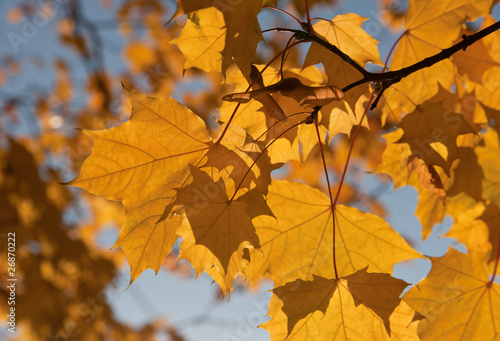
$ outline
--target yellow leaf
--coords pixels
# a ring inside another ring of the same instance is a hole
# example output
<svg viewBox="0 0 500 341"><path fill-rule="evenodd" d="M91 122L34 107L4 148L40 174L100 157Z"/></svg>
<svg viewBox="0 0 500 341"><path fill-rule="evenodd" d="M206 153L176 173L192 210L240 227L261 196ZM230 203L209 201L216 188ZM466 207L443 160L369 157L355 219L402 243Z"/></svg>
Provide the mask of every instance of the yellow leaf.
<svg viewBox="0 0 500 341"><path fill-rule="evenodd" d="M463 254L451 248L446 255L441 258L432 258L432 268L428 276L415 287L402 297L410 306L424 315L427 319L420 322L419 331L422 340L497 340L500 327L500 312L498 308L500 301L500 285L491 281L484 254Z"/></svg>
<svg viewBox="0 0 500 341"><path fill-rule="evenodd" d="M222 99L226 101L231 101L241 103L246 103L254 98L258 99L268 94L279 92L284 96L293 98L301 105L313 107L316 106L323 106L328 104L335 100L339 100L343 96L343 92L339 89L333 86L312 87L302 84L298 78L284 78L276 83L260 89L242 93L235 93L224 96Z"/></svg>
<svg viewBox="0 0 500 341"><path fill-rule="evenodd" d="M347 13L335 16L331 21L319 20L313 27L315 33L337 47L343 52L351 57L355 61L362 66L369 62L381 65L383 64L381 60L377 46L378 42L360 27L367 19L360 16L354 13ZM311 59L318 51L319 45L313 44L309 52Z"/></svg>
<svg viewBox="0 0 500 341"><path fill-rule="evenodd" d="M229 1L223 0L213 2L213 7L203 8L208 5L205 1L188 5L183 0L184 9L191 12L187 14L188 22L177 39L171 41L180 48L186 58L185 70L191 67L197 67L207 72L216 71L224 73L229 66L234 60L248 80L250 72L250 66L253 61L258 43L263 39L257 16L261 9L262 0Z"/></svg>
<svg viewBox="0 0 500 341"><path fill-rule="evenodd" d="M332 21L327 21L323 20L319 21L313 26L315 33L337 47L343 52L350 56L353 60L362 66L369 62L376 64L382 64L377 46L377 41L360 27L367 19L353 13L349 13L336 16ZM337 55L333 53L316 43L312 43L305 60L303 67L320 63L324 65L326 73L328 77L328 84L341 88L362 78L361 73L352 66L345 62ZM362 112L357 112L356 107L356 103L360 96L368 92L368 85L364 84L348 91L345 95L344 98L355 113L361 116Z"/></svg>
<svg viewBox="0 0 500 341"><path fill-rule="evenodd" d="M207 72L214 71L222 72L223 56L223 51L225 47L226 31L224 17L222 13L214 7L209 7L188 14L188 21L178 37L170 42L176 44L185 56L186 60L184 67L185 69L196 67Z"/></svg>
<svg viewBox="0 0 500 341"><path fill-rule="evenodd" d="M464 244L467 248L468 252L472 253L477 252L486 253L492 248L488 240L488 225L481 218L485 212L485 206L482 202L477 203L476 201L465 194L461 194L456 197L448 201L449 205L447 205L447 213L451 215L455 222L451 229L446 235L447 236L458 239L459 242Z"/></svg>
<svg viewBox="0 0 500 341"><path fill-rule="evenodd" d="M472 81L478 83L482 83L484 73L489 69L496 66L500 66L499 61L494 60L490 54L490 49L486 45L484 40L479 40L470 46L464 51L459 51L451 57L457 66L457 70L460 75L466 76ZM464 34L469 35L473 34L473 31L463 30L460 35ZM484 23L482 28L485 28Z"/></svg>
<svg viewBox="0 0 500 341"><path fill-rule="evenodd" d="M500 150L496 148L478 146L474 149L477 155L478 161L482 168L484 175L482 182L483 197L495 203L500 208Z"/></svg>
<svg viewBox="0 0 500 341"><path fill-rule="evenodd" d="M261 103L263 107L262 108L265 113L268 117L273 118L280 121L286 121L287 117L286 116L281 108L270 94L267 93L260 96L256 96L255 99ZM252 64L251 67L250 79L252 83L252 90L258 90L266 88L264 84L263 78L256 66Z"/></svg>
<svg viewBox="0 0 500 341"><path fill-rule="evenodd" d="M398 129L392 132L381 135L386 141L386 147L382 156L382 163L377 168L372 171L374 173L384 173L390 175L393 181L395 189L409 184L409 179L410 175L405 161L411 156L411 151L409 145L405 143L395 143L400 140L403 133L403 129Z"/></svg>
<svg viewBox="0 0 500 341"><path fill-rule="evenodd" d="M452 196L459 194L461 192L465 193L477 201L482 200L482 185L481 185L484 175L481 167L478 163L478 158L473 148L465 147L459 147L458 150L460 157L458 165L453 171L454 175L453 178L453 182L448 191L449 195Z"/></svg>
<svg viewBox="0 0 500 341"><path fill-rule="evenodd" d="M330 205L330 200L318 190L302 184L286 181L273 181L267 199L267 203L277 219L264 216L256 218L254 222L263 252L251 251L251 261L245 271L250 282L256 280L268 272L277 286L297 278L309 280L313 274L329 278L334 275L333 262L333 228ZM336 263L340 276L346 276L369 265L373 271L392 273L392 265L406 259L423 257L405 242L403 238L379 217L350 207L339 205L336 211Z"/></svg>
<svg viewBox="0 0 500 341"><path fill-rule="evenodd" d="M417 106L413 112L405 116L399 125L403 129L404 133L399 142L408 143L413 154L417 156L427 164L440 166L444 171L449 178L450 172L453 161L459 158L456 140L458 135L461 135L475 132L461 115L453 113L443 107L441 103L431 102L426 102ZM439 142L441 147L447 150L440 153L430 146L435 142ZM447 155L446 159L441 155Z"/></svg>
<svg viewBox="0 0 500 341"><path fill-rule="evenodd" d="M325 126L321 124L318 124L319 138L316 130L316 126L313 122L312 124L303 124L299 126L298 134L298 138L301 145L301 153L300 158L303 163L308 157L313 148L319 143L325 144L327 142L326 139L327 130ZM318 122L322 122L322 116L320 111L318 114Z"/></svg>
<svg viewBox="0 0 500 341"><path fill-rule="evenodd" d="M68 184L82 188L91 193L113 200L121 200L126 210L125 221L115 246L119 246L125 251L131 267L131 281L135 280L142 272L150 267L157 272L177 238L175 231L182 221L179 216L168 215L168 219L158 222L166 206L170 204L175 196L175 188L185 183L189 176L189 164L198 164L208 149L207 143L211 140L202 120L188 109L170 98L151 98L125 89L132 103L132 112L130 120L115 128L97 131L84 131L93 139L94 143L91 155L86 159L78 176Z"/></svg>
<svg viewBox="0 0 500 341"><path fill-rule="evenodd" d="M445 188L442 183L436 188L432 186L424 176L419 179L416 172L411 173L406 161L411 158L411 151L408 144L399 142L404 130L398 129L382 136L387 140L387 145L382 158L382 163L372 172L377 173L386 173L393 179L395 188L408 185L415 187L418 192L418 201L415 214L419 219L422 225L422 235L424 239L431 233L433 226L437 223L441 223L446 215L446 208L442 203ZM432 194L434 190L438 195ZM425 168L429 167L426 164Z"/></svg>
<svg viewBox="0 0 500 341"><path fill-rule="evenodd" d="M419 220L422 225L422 238L425 240L430 234L435 224L442 222L446 215L446 207L440 201L436 196L426 189L421 187L420 182L413 180L412 185L418 190L418 201L415 213Z"/></svg>
<svg viewBox="0 0 500 341"><path fill-rule="evenodd" d="M416 172L422 189L427 189L440 203L444 205L447 193L443 186L441 179L433 166L424 163L416 157L411 156L408 161L408 167L410 172L416 169Z"/></svg>
<svg viewBox="0 0 500 341"><path fill-rule="evenodd" d="M248 135L244 129L232 124L228 127L225 125L220 126L222 131L228 128L225 135L220 143L209 143L209 147L206 157L206 161L199 167L207 168L206 173L212 174L214 181L218 180L218 177L222 178L225 184L227 194L231 199L232 195L236 198L243 193L255 188L263 195L267 195L268 187L271 182L271 163L267 151L263 151L264 147L263 143L254 140Z"/></svg>
<svg viewBox="0 0 500 341"><path fill-rule="evenodd" d="M244 195L234 200L229 200L223 181L213 182L211 177L194 166L190 166L193 177L192 183L177 190L177 197L174 204L183 206L187 220L190 226L177 231L183 238L181 245L180 257L188 259L199 273L215 265L218 272L224 279L225 286L231 291L233 281L239 273L243 273L243 269L248 261L248 249L260 249L259 238L255 231L249 211L249 202L255 198Z"/></svg>
<svg viewBox="0 0 500 341"><path fill-rule="evenodd" d="M336 135L340 133L346 134L349 138L352 128L358 124L369 130L368 121L366 115L360 125L361 116L356 117L354 110L349 105L346 101L343 100L339 102L333 102L329 105L322 108L320 111L323 115L324 124L328 127L329 137L331 140ZM356 111L360 111L356 109Z"/></svg>
<svg viewBox="0 0 500 341"><path fill-rule="evenodd" d="M491 6L492 0L480 0L472 2L468 0L446 0L442 1L423 0L410 2L405 21L405 30L394 53L390 66L390 70L396 70L413 64L438 53L443 49L451 46L460 33L461 24L468 20L474 20L479 17L488 14ZM401 105L407 113L414 109L413 103L421 103L430 98L438 92L440 83L446 90L452 85L455 73L453 63L447 59L432 66L413 73L385 92L384 96L388 103L384 110L384 115L388 115L389 108L394 110Z"/></svg>
<svg viewBox="0 0 500 341"><path fill-rule="evenodd" d="M260 111L262 104L253 99L246 103L239 104L238 109L232 122L248 131L253 138L264 142L269 146L268 151L272 163L284 163L290 160L300 160L299 149L299 129L296 125L305 120L312 109L304 110L297 101L290 97L282 96L279 92L272 97L288 118L286 121L277 121ZM315 67L309 67L303 70L291 70L285 73L285 77L300 79L301 84L308 83L315 84L320 77L319 72ZM245 91L249 83L238 70L231 68L228 71L227 81L235 86L235 91ZM221 120L227 123L237 105L226 102L219 109L221 112ZM262 76L264 84L275 83L279 77L279 72L268 67ZM305 133L303 136L303 142L312 142Z"/></svg>
<svg viewBox="0 0 500 341"><path fill-rule="evenodd" d="M272 341L277 340L316 340L320 341L341 340L418 340L417 331L417 320L421 317L398 298L403 290L407 285L404 281L393 278L389 274L367 273L365 268L355 273L337 280L316 276L310 281L297 280L276 288L273 291L268 314L272 319L261 326L270 332Z"/></svg>
<svg viewBox="0 0 500 341"><path fill-rule="evenodd" d="M490 261L495 261L499 251L500 243L500 209L494 204L489 204L485 209L483 213L479 218L486 223L489 231L488 236L489 241L491 245L491 252ZM500 272L497 268L497 274Z"/></svg>

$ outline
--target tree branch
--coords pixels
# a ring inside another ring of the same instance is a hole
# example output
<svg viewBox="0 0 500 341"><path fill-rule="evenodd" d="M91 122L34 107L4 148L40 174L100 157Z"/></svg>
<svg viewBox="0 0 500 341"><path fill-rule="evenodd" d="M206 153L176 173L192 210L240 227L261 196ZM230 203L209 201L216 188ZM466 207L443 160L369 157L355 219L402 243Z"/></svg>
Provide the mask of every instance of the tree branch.
<svg viewBox="0 0 500 341"><path fill-rule="evenodd" d="M407 67L394 71L390 71L383 73L375 73L369 72L336 47L312 32L303 32L306 36L305 40L315 42L321 45L340 57L343 60L351 65L363 75L363 78L344 87L341 91L345 92L359 85L369 82L382 82L384 90L411 74L424 68L429 67L445 59L449 58L455 53L461 50L465 51L467 47L479 40L499 29L500 29L500 21L499 21L471 35L462 35L462 41L432 56L426 58L421 61Z"/></svg>

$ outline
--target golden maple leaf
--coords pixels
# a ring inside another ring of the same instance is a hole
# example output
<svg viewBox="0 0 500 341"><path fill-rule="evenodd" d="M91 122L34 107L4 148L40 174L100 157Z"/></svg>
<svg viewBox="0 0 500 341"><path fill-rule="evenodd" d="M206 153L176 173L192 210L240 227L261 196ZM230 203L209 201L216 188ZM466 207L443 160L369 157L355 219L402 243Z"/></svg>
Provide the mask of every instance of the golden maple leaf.
<svg viewBox="0 0 500 341"><path fill-rule="evenodd" d="M450 47L457 38L460 32L461 26L466 20L473 20L488 13L491 7L492 0L480 0L472 2L468 0L449 0L441 1L423 0L410 2L405 19L405 30L399 41L390 65L390 70L397 70L416 63L428 57L438 53L443 49ZM406 77L399 83L388 89L383 95L388 105L384 107L384 117L401 106L405 112L411 112L415 107L414 103L422 103L436 94L439 90L439 84L447 89L453 84L455 71L451 60L446 59L428 68L424 68Z"/></svg>
<svg viewBox="0 0 500 341"><path fill-rule="evenodd" d="M199 164L208 149L207 143L211 141L203 121L188 109L171 98L152 98L124 89L132 102L132 112L130 120L117 127L98 131L83 131L95 141L91 155L86 159L78 176L67 184L83 188L93 194L100 195L112 200L121 200L126 210L126 217L115 247L121 247L126 253L131 269L131 281L135 280L142 272L148 268L158 271L177 238L176 230L182 222L180 215L169 215L167 219L159 221L163 214L166 206L172 203L176 194L174 189L183 185L190 175L189 164Z"/></svg>
<svg viewBox="0 0 500 341"><path fill-rule="evenodd" d="M178 46L186 58L185 69L196 67L208 72L213 71L224 73L229 66L234 60L248 80L250 69L258 43L263 39L257 16L261 8L262 0L247 0L243 1L225 3L221 1L217 2L214 7L204 8L207 3L201 2L199 6L190 6L190 10L197 9L187 14L188 21L178 37L171 42Z"/></svg>
<svg viewBox="0 0 500 341"><path fill-rule="evenodd" d="M422 340L448 339L453 340L494 340L498 338L498 330L500 330L500 314L497 308L500 301L500 285L491 279L484 254L463 254L451 248L446 255L441 258L432 258L432 268L428 276L415 287L403 296L404 301L428 318L421 322L422 326L418 328Z"/></svg>
<svg viewBox="0 0 500 341"><path fill-rule="evenodd" d="M406 259L423 257L409 246L404 239L379 217L354 208L338 205L336 209L336 244L333 246L332 222L330 200L318 190L302 184L286 181L273 181L267 199L267 203L276 218L261 216L255 219L254 223L262 248L262 252L251 250L251 260L245 271L250 281L254 281L268 272L277 286L297 278L308 279L314 274L329 278L333 277L333 248L335 247L337 268L340 276L346 276L369 265L373 271L392 273L392 265Z"/></svg>
<svg viewBox="0 0 500 341"><path fill-rule="evenodd" d="M259 238L255 231L251 215L254 211L249 210L250 201L257 199L247 193L234 200L229 200L222 180L214 182L210 176L192 165L191 172L193 176L193 182L177 190L177 198L173 205L182 205L190 228L182 228L178 232L183 238L181 245L180 257L188 259L199 273L215 265L218 272L224 278L224 285L222 289L231 288L233 281L239 273L243 274L243 270L248 260L248 250L253 248L260 249Z"/></svg>
<svg viewBox="0 0 500 341"><path fill-rule="evenodd" d="M417 106L413 112L405 116L399 125L403 129L404 133L398 142L408 143L413 154L429 165L436 165L441 167L449 178L451 175L451 168L453 161L459 158L456 139L458 135L469 134L467 133L475 134L474 130L465 120L461 115L449 111L444 108L441 103L433 102L426 102Z"/></svg>
<svg viewBox="0 0 500 341"><path fill-rule="evenodd" d="M417 321L422 317L399 298L401 293L407 285L403 280L392 278L389 274L369 273L364 268L351 275L343 277L338 280L315 276L309 281L297 280L273 289L274 294L271 300L268 314L272 319L260 326L269 331L272 340L364 340L368 339L377 340L419 340L417 333Z"/></svg>

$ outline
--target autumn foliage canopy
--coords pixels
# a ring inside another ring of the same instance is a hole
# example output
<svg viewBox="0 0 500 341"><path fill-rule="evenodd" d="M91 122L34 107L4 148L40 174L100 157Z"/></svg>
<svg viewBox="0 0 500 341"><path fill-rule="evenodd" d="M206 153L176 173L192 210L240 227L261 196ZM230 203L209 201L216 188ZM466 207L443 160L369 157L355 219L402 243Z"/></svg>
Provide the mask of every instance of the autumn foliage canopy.
<svg viewBox="0 0 500 341"><path fill-rule="evenodd" d="M50 203L53 217L60 216L65 204L56 201L65 190L57 181L86 190L96 216L104 210L124 219L115 246L123 250L130 267L131 284L148 268L158 272L171 255L190 263L198 275L207 272L220 288L223 296L230 295L236 285L256 285L265 277L274 283L268 314L270 319L262 325L274 340L500 340L500 250L500 25L491 15L495 0L410 1L408 8L401 12L391 11L388 1L381 1L391 30L402 32L387 56L380 57L377 40L361 27L366 19L352 12L328 18L311 18L310 9L317 1L295 1L284 7L272 0L196 1L178 0L177 11L158 23L154 19L157 12L144 10L140 18L151 31L151 44L133 41L126 47L132 69L140 72L157 63L167 70L149 91L139 88L131 76L109 81L122 87L130 117L121 124L114 123L103 91L95 91L94 110L108 116L105 126L92 114L83 115L78 126L85 128L65 144L92 140L91 154L75 159L76 178L55 181L32 195ZM395 188L411 185L419 193L416 214L422 226L422 239L429 237L434 226L449 216L454 223L446 235L466 247L467 254L451 248L443 257L429 257L414 249L415 241L405 239L387 223L384 207L364 189L364 173L376 174L382 183L392 180ZM433 266L428 276L414 286L392 276L394 264L413 259L429 259ZM171 94L184 77L202 77L210 86L178 102ZM262 30L261 15L279 16L282 21ZM13 150L26 149L12 139L3 159L19 157ZM123 203L123 213L99 197ZM92 87L109 87L96 73ZM8 181L0 178L1 191L8 192ZM21 210L9 198L13 216ZM44 263L39 266L53 273L59 270ZM66 136L45 137L49 144ZM6 169L24 166L8 161ZM287 12L303 15L304 22Z"/></svg>

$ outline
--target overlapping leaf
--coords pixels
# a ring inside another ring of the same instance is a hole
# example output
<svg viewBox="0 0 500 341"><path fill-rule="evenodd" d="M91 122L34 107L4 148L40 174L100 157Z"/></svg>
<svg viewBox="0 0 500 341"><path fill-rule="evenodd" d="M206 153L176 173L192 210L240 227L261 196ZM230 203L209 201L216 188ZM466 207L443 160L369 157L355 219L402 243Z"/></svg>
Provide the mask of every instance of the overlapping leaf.
<svg viewBox="0 0 500 341"><path fill-rule="evenodd" d="M251 195L246 194L234 200L229 200L222 179L214 183L210 176L191 165L191 172L193 179L192 183L177 190L177 197L174 205L182 205L190 228L179 229L179 234L183 237L180 256L189 260L195 269L199 273L215 265L218 272L224 279L225 286L230 289L233 281L239 273L243 273L244 266L248 261L248 251L243 249L260 248L259 239L254 228L248 207L253 199Z"/></svg>
<svg viewBox="0 0 500 341"><path fill-rule="evenodd" d="M322 20L317 22L313 27L316 34L337 47L361 66L364 66L367 62L371 62L375 64L382 64L377 46L377 41L360 27L366 19L354 13L349 13L336 16L330 21ZM304 67L320 63L324 65L326 74L328 75L329 84L341 88L362 78L361 73L352 66L345 62L337 55L314 42L309 50L304 63ZM368 92L368 87L366 84L357 87L346 93L344 98L354 112L356 103L362 95Z"/></svg>
<svg viewBox="0 0 500 341"><path fill-rule="evenodd" d="M402 237L380 218L374 215L362 212L354 208L343 206L337 206L336 215L336 242L334 246L332 230L333 226L329 199L318 190L302 184L285 181L273 181L268 194L267 203L277 219L261 216L253 221L262 247L262 252L251 251L251 261L246 270L247 277L252 282L268 272L277 286L298 278L309 281L313 274L329 278L333 277L333 246L335 247L337 268L340 276L349 275L367 266L373 271L392 273L392 266L403 259L423 257L406 244Z"/></svg>
<svg viewBox="0 0 500 341"><path fill-rule="evenodd" d="M487 146L484 147L480 146L474 148L478 158L478 162L482 165L482 167L484 174L484 178L482 182L482 190L484 198L493 201L500 208L500 151L498 148L494 148Z"/></svg>
<svg viewBox="0 0 500 341"><path fill-rule="evenodd" d="M214 7L210 7L188 14L188 22L178 37L170 42L177 45L184 55L186 59L184 67L186 69L196 67L207 72L214 71L222 72L223 56L225 47L226 31L224 18L222 13Z"/></svg>
<svg viewBox="0 0 500 341"><path fill-rule="evenodd" d="M302 107L295 99L282 95L278 92L273 98L287 117L286 121L277 121L273 118L261 111L262 105L258 100L253 99L246 103L234 104L226 102L219 108L222 121L227 122L233 114L234 110L238 108L232 123L246 130L253 138L266 143L269 155L273 163L284 163L290 160L302 160L299 152L299 142L303 145L303 152L302 158L306 157L308 152L318 143L317 137L311 139L311 129L299 127L300 123L305 121L312 109ZM283 75L287 78L298 78L302 84L314 87L322 83L322 76L315 67L310 67L303 70L291 70ZM235 86L237 92L246 91L249 83L238 70L229 69L227 81ZM274 84L278 82L279 72L268 67L262 76L264 84ZM325 135L325 129L321 126L320 131Z"/></svg>
<svg viewBox="0 0 500 341"><path fill-rule="evenodd" d="M461 135L475 132L461 115L453 113L445 109L440 103L432 102L426 102L416 107L415 111L404 117L400 124L404 134L398 142L408 143L413 154L417 156L427 164L440 166L449 177L453 161L459 158L456 140L458 135Z"/></svg>
<svg viewBox="0 0 500 341"><path fill-rule="evenodd" d="M198 164L208 149L207 143L211 140L202 120L188 109L170 98L152 98L126 90L132 104L132 112L130 120L117 127L99 131L84 131L92 138L94 143L91 155L86 159L78 176L68 184L80 187L92 193L114 200L121 200L126 209L126 218L115 246L120 246L125 251L131 267L131 280L133 281L147 268L158 270L177 238L175 232L181 221L180 217L170 215L160 222L166 206L171 203L176 194L174 189L183 185L190 175L189 164Z"/></svg>
<svg viewBox="0 0 500 341"><path fill-rule="evenodd" d="M182 5L191 13L187 14L188 22L178 37L171 42L178 45L186 58L185 69L192 67L197 67L207 72L216 71L224 73L231 63L233 59L243 72L247 80L250 73L250 66L253 61L257 45L262 39L262 33L257 19L257 15L261 8L262 0L249 0L245 1L217 1L212 4L216 7L207 7L208 3L202 2L198 4Z"/></svg>
<svg viewBox="0 0 500 341"><path fill-rule="evenodd" d="M410 2L405 21L405 30L394 53L390 67L392 71L417 63L425 58L438 53L443 49L451 46L458 37L461 28L461 24L467 20L473 20L488 13L492 2L491 0L481 0L472 2L467 0L453 0L439 1L424 0ZM385 93L385 97L388 102L389 106L385 108L385 116L391 109L394 110L401 105L407 113L414 109L413 103L421 103L430 98L438 92L440 83L444 88L449 88L454 80L454 72L453 63L449 60L444 60L429 68L425 68L410 75Z"/></svg>
<svg viewBox="0 0 500 341"><path fill-rule="evenodd" d="M492 281L489 273L484 254L463 254L451 248L443 258L432 258L433 267L427 278L404 295L403 299L412 307L424 315L429 320L421 322L423 325L419 333L423 340L449 339L456 340L495 340L499 338L500 322L500 312L497 308L500 301L500 285Z"/></svg>
<svg viewBox="0 0 500 341"><path fill-rule="evenodd" d="M274 289L270 304L268 315L272 317L271 321L265 323L261 326L270 332L272 341L277 340L382 340L419 340L416 329L420 317L399 298L400 294L407 285L404 281L393 278L389 274L367 273L365 268L338 280L315 276L310 281L296 280Z"/></svg>

